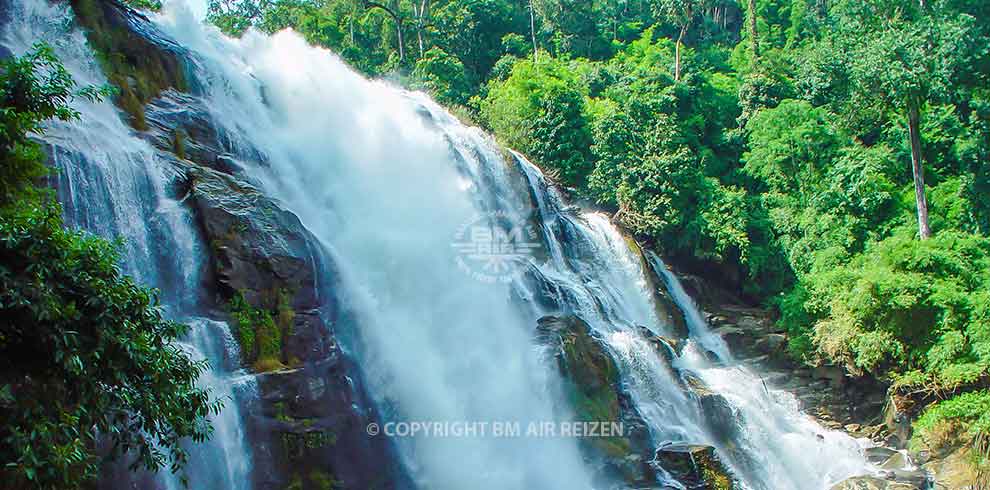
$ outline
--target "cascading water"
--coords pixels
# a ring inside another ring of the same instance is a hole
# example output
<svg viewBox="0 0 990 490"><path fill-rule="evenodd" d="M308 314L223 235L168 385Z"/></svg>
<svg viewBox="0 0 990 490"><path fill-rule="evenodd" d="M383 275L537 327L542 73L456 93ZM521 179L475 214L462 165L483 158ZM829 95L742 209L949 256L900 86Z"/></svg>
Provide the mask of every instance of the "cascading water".
<svg viewBox="0 0 990 490"><path fill-rule="evenodd" d="M546 313L571 312L588 322L618 360L625 389L648 424L653 443L688 442L713 444L746 487L759 490L818 489L864 468L855 440L824 430L799 412L792 396L766 389L755 373L732 362L730 353L711 332L665 265L656 256L649 259L688 318L691 339L682 354L666 365L648 345L640 327L661 335L670 329L657 314L645 264L603 215L570 208L539 171L518 154L506 159L487 135L465 126L423 96L361 78L328 51L310 47L292 31L266 36L251 31L235 41L202 24L180 3L170 3L152 22L190 51L188 63L213 122L243 155L245 176L285 204L317 238L337 266L339 297L346 312L345 338L386 421L518 422L558 420L566 416L553 388L559 381L532 342L535 320ZM187 317L200 299L182 291L198 291L201 246L184 207L164 192L170 166L125 126L111 105L79 102L81 122L52 125L44 140L52 144L60 171L59 187L69 221L105 235L123 235L129 243L127 269L145 282L165 289L173 314ZM572 438L427 437L396 438L403 463L416 487L436 489L594 489L592 473ZM541 248L516 276L504 281L492 269L466 270L457 242L466 226L493 218L534 222ZM21 54L34 39L50 39L81 83L105 83L78 31L64 32L67 15L41 0L19 0L17 17L4 34L4 45ZM200 450L189 471L195 489L250 489L251 451L245 441L237 403L227 403L213 442ZM225 324L195 318L188 345L216 366L203 380L219 394L240 399L236 386L249 392L254 381L225 360L236 359ZM719 439L682 382L687 372L729 401L739 430L730 447ZM723 363L712 362L704 351L714 351ZM527 279L540 278L541 291Z"/></svg>
<svg viewBox="0 0 990 490"><path fill-rule="evenodd" d="M175 169L144 141L136 137L112 104L76 99L71 106L81 114L79 121L46 123L46 133L41 139L50 154L56 170L53 179L68 224L108 238L124 237L122 268L145 285L160 288L167 315L190 324L190 332L183 345L195 359L209 359L212 368L200 380L217 398L226 399L224 412L211 418L215 432L211 445L189 447L191 455L187 473L192 489L217 489L248 488L251 451L244 438L237 400L252 396L253 380L234 369L238 353L225 323L189 316L198 310L203 252L190 212L165 191ZM107 83L83 36L74 26L72 14L66 6L39 0L15 0L6 7L11 20L2 24L0 44L17 56L28 52L35 43L43 41L51 46L79 85L103 86ZM153 477L172 490L182 488L176 476L163 472Z"/></svg>
<svg viewBox="0 0 990 490"><path fill-rule="evenodd" d="M724 396L732 406L740 430L733 440L731 449L717 439L695 403L679 386L677 376L670 366L665 365L637 331L636 325L644 325L655 333L670 335L669 326L662 323L655 315L645 271L619 232L601 215L596 213L568 214L555 193L536 192L537 198L552 201L539 205L542 213L551 212L556 226L572 230L566 233L549 233L548 237L566 236L569 240L549 248L562 250L566 257L553 260L554 269L543 274L571 292L560 297L567 302L566 298L594 298L594 302L569 300L569 306L600 332L622 363L623 376L638 407L650 425L655 442L701 442L715 445L748 487L762 489L824 488L846 477L862 472L865 465L857 442L844 434L826 430L799 411L797 400L785 392L769 391L760 377L747 368L733 362L725 343L708 328L696 307L677 279L657 256L649 254L651 265L662 274L668 290L685 315L690 331L690 339L681 356L675 359L672 367L700 378L711 390ZM535 188L547 188L536 168L521 161ZM724 362L712 363L705 351L713 352ZM557 264L568 263L570 270L562 270Z"/></svg>

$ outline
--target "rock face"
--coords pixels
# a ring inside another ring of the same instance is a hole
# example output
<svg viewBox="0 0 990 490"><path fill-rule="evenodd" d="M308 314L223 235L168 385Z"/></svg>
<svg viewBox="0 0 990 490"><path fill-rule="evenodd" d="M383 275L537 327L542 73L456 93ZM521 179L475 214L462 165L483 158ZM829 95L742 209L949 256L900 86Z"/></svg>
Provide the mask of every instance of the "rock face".
<svg viewBox="0 0 990 490"><path fill-rule="evenodd" d="M298 218L247 181L242 168L268 165L261 153L244 142L230 142L214 122L203 100L185 90L196 83L186 66L185 51L155 29L142 15L115 0L72 0L72 5L94 49L102 53L102 67L111 83L121 90L115 101L130 117L131 126L174 167L173 191L192 211L199 223L203 247L209 256L204 287L207 303L201 313L229 321L234 332L239 332L232 299L255 319L263 319L278 341L271 343L272 364L256 366L257 396L245 401L241 411L254 458L253 490L391 489L403 485L394 451L386 438L369 438L364 429L378 418L366 394L360 374L338 344L334 328L340 320L334 266Z"/></svg>
<svg viewBox="0 0 990 490"><path fill-rule="evenodd" d="M251 305L274 308L278 291L290 294L292 309L306 311L320 306L317 296L317 279L322 263L317 249L310 244L316 242L296 216L282 208L252 186L229 175L202 167L190 166L188 173L190 193L215 260L216 277L226 297L240 292Z"/></svg>
<svg viewBox="0 0 990 490"><path fill-rule="evenodd" d="M969 446L962 446L950 451L946 454L938 454L936 458L924 464L924 468L932 474L935 484L932 490L949 490L990 488L990 481L988 481L988 475L979 473L972 463L976 457Z"/></svg>
<svg viewBox="0 0 990 490"><path fill-rule="evenodd" d="M148 129L143 107L168 88L184 90L188 87L187 76L183 61L187 51L163 35L143 14L116 0L71 0L72 7L80 24L85 28L89 44L102 56L98 57L106 78L119 90L113 101L129 116L129 122L136 130Z"/></svg>
<svg viewBox="0 0 990 490"><path fill-rule="evenodd" d="M689 391L698 402L704 416L713 435L718 441L731 447L734 440L739 436L740 426L738 422L738 416L734 408L724 396L711 390L698 378L691 376L686 378L686 384Z"/></svg>
<svg viewBox="0 0 990 490"><path fill-rule="evenodd" d="M689 490L733 490L736 486L726 469L718 458L713 447L705 445L673 444L656 450L656 461Z"/></svg>
<svg viewBox="0 0 990 490"><path fill-rule="evenodd" d="M721 336L737 359L754 366L758 372L764 373L764 381L770 386L791 392L801 401L803 409L820 420L822 424L831 429L844 429L856 437L869 437L879 444L891 444L889 438L894 429L883 424L881 418L884 408L886 386L870 378L850 376L842 367L829 365L813 367L795 361L787 354L788 334L777 326L771 313L766 310L722 301L730 301L731 294L719 291L698 277L683 277L686 288L698 298L705 318L715 333ZM903 447L904 439L898 437L898 447Z"/></svg>
<svg viewBox="0 0 990 490"><path fill-rule="evenodd" d="M619 387L618 367L603 343L594 336L590 326L576 316L553 317L549 316L539 319L537 327L537 334L540 342L554 350L558 368L566 384L565 388L577 420L595 422L622 422L623 435L610 437L582 438L581 443L589 459L600 462L600 469L603 479L618 478L632 485L647 485L656 481L656 472L648 463L653 453L645 422L628 397Z"/></svg>
<svg viewBox="0 0 990 490"><path fill-rule="evenodd" d="M294 485L315 489L330 481L334 488L392 488L396 463L384 438L370 439L364 429L376 419L371 404L354 381L360 379L354 366L341 353L332 329L336 313L333 283L320 279L332 274L315 241L298 218L248 184L232 176L205 167L188 166L190 201L196 210L211 251L214 274L221 300L240 295L250 307L277 315L281 296L290 310L291 325L281 326L281 363L287 367L257 375L260 399L250 411L249 429L255 441L268 441L255 450L260 467L270 466L269 471L259 472L259 488L281 488Z"/></svg>

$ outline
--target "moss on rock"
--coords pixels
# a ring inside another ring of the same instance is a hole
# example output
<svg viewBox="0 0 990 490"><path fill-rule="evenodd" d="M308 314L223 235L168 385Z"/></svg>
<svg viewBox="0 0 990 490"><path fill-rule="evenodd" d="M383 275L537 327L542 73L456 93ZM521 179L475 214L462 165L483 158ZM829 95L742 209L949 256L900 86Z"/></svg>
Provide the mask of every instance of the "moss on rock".
<svg viewBox="0 0 990 490"><path fill-rule="evenodd" d="M95 51L104 74L117 91L114 101L129 117L129 122L135 129L143 131L148 128L143 107L167 88L185 91L188 85L182 63L176 54L156 44L134 31L129 24L129 17L144 17L140 13L114 0L70 0L79 23L84 29L90 45Z"/></svg>
<svg viewBox="0 0 990 490"><path fill-rule="evenodd" d="M706 445L676 444L660 448L656 454L656 462L690 490L733 490L737 487L729 473L716 454L714 448Z"/></svg>

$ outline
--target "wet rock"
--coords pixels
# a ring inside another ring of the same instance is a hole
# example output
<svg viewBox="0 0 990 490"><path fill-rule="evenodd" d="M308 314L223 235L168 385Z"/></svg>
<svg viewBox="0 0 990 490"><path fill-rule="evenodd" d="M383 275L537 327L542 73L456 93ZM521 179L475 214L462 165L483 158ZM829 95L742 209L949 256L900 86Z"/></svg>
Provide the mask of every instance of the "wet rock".
<svg viewBox="0 0 990 490"><path fill-rule="evenodd" d="M916 405L915 401L908 397L901 396L895 393L889 395L884 409L883 418L883 422L890 435L888 443L899 448L905 447L910 439L912 432L911 422L916 410Z"/></svg>
<svg viewBox="0 0 990 490"><path fill-rule="evenodd" d="M738 351L750 351L751 349L750 338L743 329L733 325L726 325L715 329L714 333L722 338L728 346L733 352Z"/></svg>
<svg viewBox="0 0 990 490"><path fill-rule="evenodd" d="M174 153L179 157L213 168L219 155L229 151L228 146L223 142L212 121L211 116L200 98L171 89L165 91L146 107L146 118L150 130L142 134L157 148Z"/></svg>
<svg viewBox="0 0 990 490"><path fill-rule="evenodd" d="M249 425L254 435L253 440L268 440L269 444L255 446L255 459L273 467L275 471L262 475L261 488L286 488L292 480L314 479L314 473L338 483L332 488L393 488L395 476L400 471L386 439L367 437L366 430L368 423L377 422L375 414L360 408L370 406L358 387L351 379L353 368L336 352L322 361L309 363L300 368L261 374L256 377L261 398L256 407L249 411L251 419Z"/></svg>
<svg viewBox="0 0 990 490"><path fill-rule="evenodd" d="M596 337L588 324L576 316L549 316L539 319L536 332L538 341L554 350L557 366L565 382L568 395L577 420L595 422L622 422L623 433L617 436L584 438L580 440L583 450L591 460L599 462L599 472L603 475L620 479L634 486L648 485L656 480L656 474L648 463L652 455L648 427L629 396L621 389L617 364L602 341Z"/></svg>
<svg viewBox="0 0 990 490"><path fill-rule="evenodd" d="M890 481L908 485L912 488L925 489L928 487L928 474L922 469L918 468L910 469L899 468L890 470L881 470L879 474L884 478Z"/></svg>
<svg viewBox="0 0 990 490"><path fill-rule="evenodd" d="M656 451L655 459L656 463L669 473L689 490L730 490L737 487L729 473L717 456L713 447L705 445L673 444L661 448Z"/></svg>
<svg viewBox="0 0 990 490"><path fill-rule="evenodd" d="M898 452L892 449L884 447L871 447L864 450L864 455L870 463L879 465L889 460L894 455L898 454Z"/></svg>
<svg viewBox="0 0 990 490"><path fill-rule="evenodd" d="M901 452L895 452L880 465L880 469L889 470L898 470L907 467L911 464L910 458Z"/></svg>
<svg viewBox="0 0 990 490"><path fill-rule="evenodd" d="M316 291L318 268L322 261L315 247L311 246L315 241L296 216L282 208L251 185L214 170L193 166L188 172L191 196L207 240L213 252L215 273L227 297L239 292L251 305L275 308L278 293L287 293L291 298L290 304L296 310L310 310L320 306Z"/></svg>
<svg viewBox="0 0 990 490"><path fill-rule="evenodd" d="M925 487L916 486L909 483L899 482L889 480L871 476L860 476L847 479L837 484L832 486L830 490L921 490Z"/></svg>
<svg viewBox="0 0 990 490"><path fill-rule="evenodd" d="M712 433L720 442L729 443L737 439L740 435L739 417L734 408L724 396L711 390L701 379L686 374L684 378L689 391L698 402L702 412Z"/></svg>
<svg viewBox="0 0 990 490"><path fill-rule="evenodd" d="M653 297L654 309L660 324L668 327L670 333L680 340L687 339L690 335L684 313L677 305L660 275L654 268L654 262L649 261L646 254L633 240L629 240L636 246L631 248L640 259L650 290L654 292Z"/></svg>
<svg viewBox="0 0 990 490"><path fill-rule="evenodd" d="M638 326L637 329L646 340L663 359L670 365L674 358L681 355L684 345L683 341L655 334L648 328L644 326Z"/></svg>
<svg viewBox="0 0 990 490"><path fill-rule="evenodd" d="M333 325L337 319L333 284L325 278L334 276L332 268L321 254L315 240L296 217L240 179L205 167L190 164L186 171L189 181L189 196L210 248L219 295L226 300L239 293L251 306L287 318L291 326L281 326L281 362L288 367L257 375L259 399L249 408L248 430L255 448L259 488L285 489L294 481L336 481L343 488L392 488L401 476L394 450L387 439L368 437L364 428L378 417L364 393L357 369L344 357L336 341Z"/></svg>

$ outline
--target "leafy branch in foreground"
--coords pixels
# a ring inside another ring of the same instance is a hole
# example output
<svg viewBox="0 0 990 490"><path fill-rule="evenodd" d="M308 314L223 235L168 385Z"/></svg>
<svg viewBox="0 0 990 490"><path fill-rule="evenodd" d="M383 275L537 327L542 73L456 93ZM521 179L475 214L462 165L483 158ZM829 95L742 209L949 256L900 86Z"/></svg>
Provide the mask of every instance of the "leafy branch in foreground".
<svg viewBox="0 0 990 490"><path fill-rule="evenodd" d="M114 244L100 238L64 228L60 207L38 183L47 173L41 148L31 137L42 133L47 119L72 120L80 115L68 105L78 96L98 98L101 92L92 88L77 90L74 80L46 46L39 46L24 56L7 60L0 67L0 156L3 164L0 173L0 420L0 480L12 488L76 489L97 478L101 463L128 454L135 455L131 468L180 470L188 458L181 444L187 439L197 442L207 439L212 431L207 416L220 411L221 403L195 384L208 364L191 359L175 342L185 334L189 327L164 318L155 291L137 285L118 268L119 254Z"/></svg>

